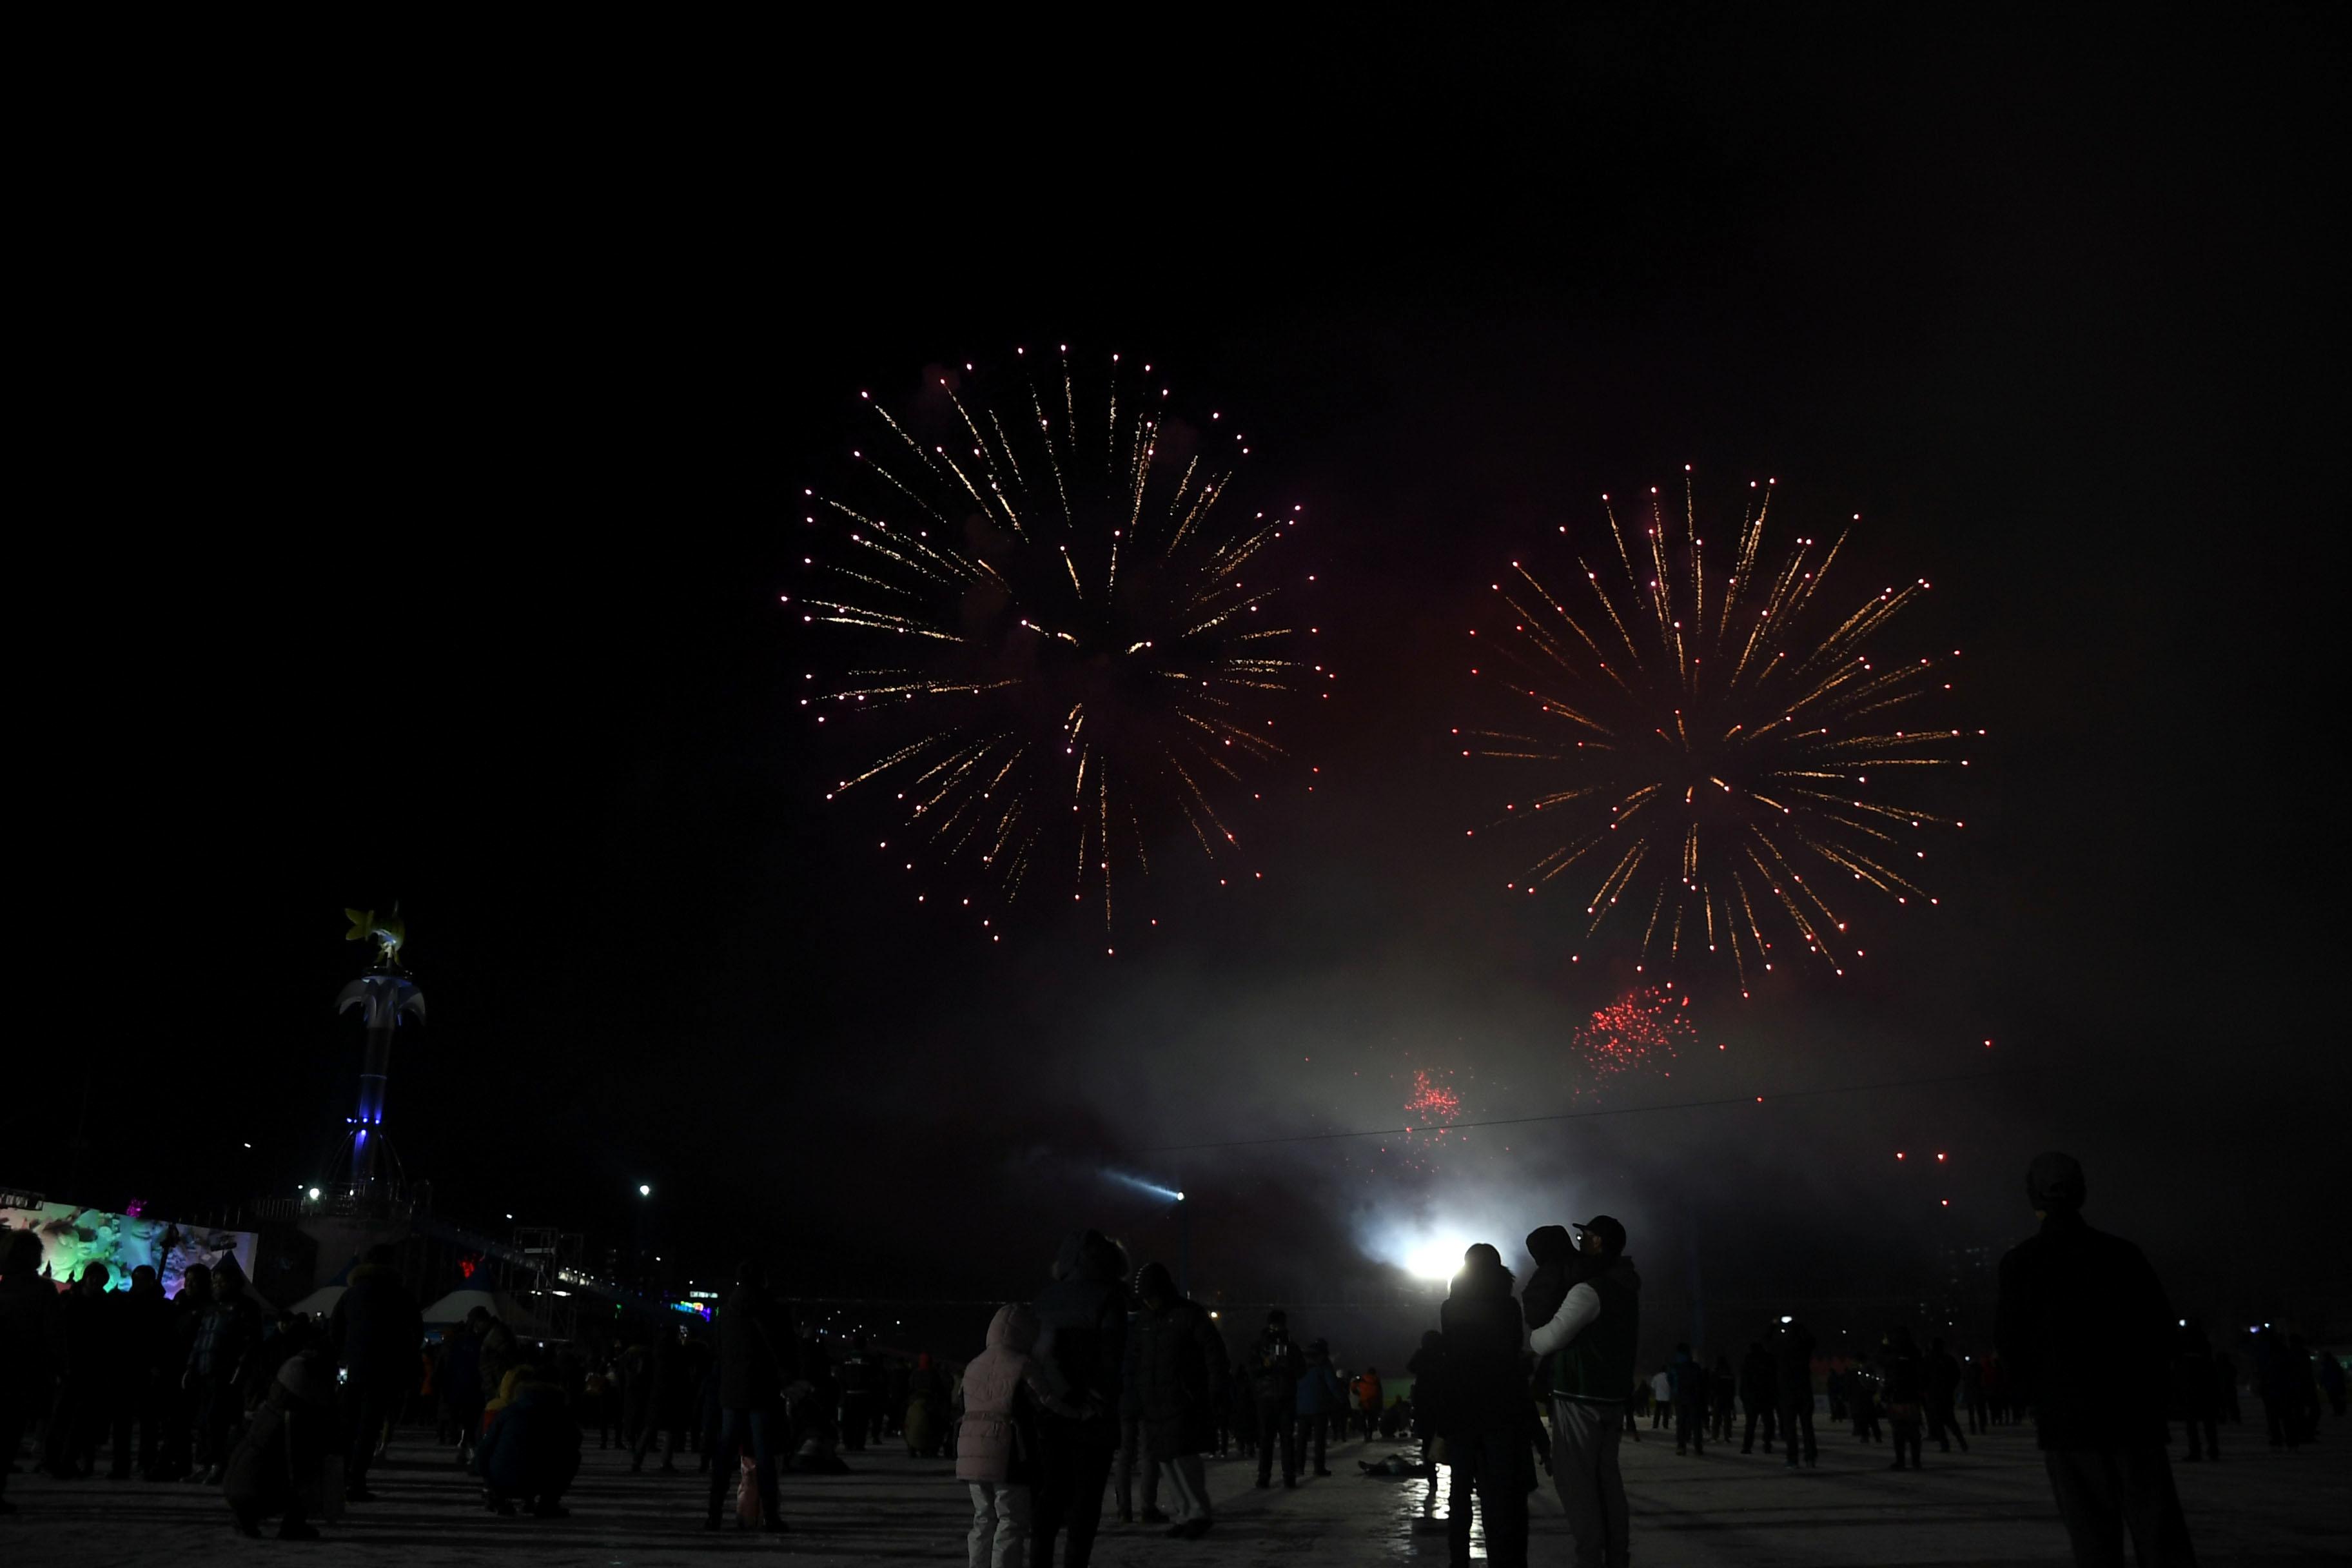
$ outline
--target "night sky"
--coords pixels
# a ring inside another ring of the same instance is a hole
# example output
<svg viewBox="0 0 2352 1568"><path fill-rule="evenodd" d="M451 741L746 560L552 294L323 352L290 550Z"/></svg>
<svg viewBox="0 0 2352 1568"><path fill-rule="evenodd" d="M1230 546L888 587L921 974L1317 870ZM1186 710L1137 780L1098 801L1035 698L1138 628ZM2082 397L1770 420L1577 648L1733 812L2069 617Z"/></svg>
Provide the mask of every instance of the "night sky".
<svg viewBox="0 0 2352 1568"><path fill-rule="evenodd" d="M433 1021L395 1056L390 1126L443 1213L627 1232L642 1180L665 1247L715 1270L749 1245L782 1249L801 1290L971 1299L1028 1292L1060 1230L1095 1222L1166 1256L1171 1227L1113 1168L1192 1194L1195 1285L1238 1300L1335 1300L1390 1289L1399 1238L1428 1229L1516 1245L1537 1222L1619 1214L1654 1283L1730 1301L1877 1295L1952 1247L2002 1247L2028 1230L2023 1163L2053 1144L2085 1160L2093 1218L2143 1241L2184 1303L2260 1307L2328 1278L2346 1103L2336 816L2344 397L2342 22L2330 13L2253 10L2186 23L1642 8L1522 27L1407 12L1295 36L1159 16L1167 36L1096 37L1085 67L1015 39L819 35L465 80L337 146L239 110L215 159L167 149L153 185L172 258L113 260L79 381L116 426L68 507L34 731L58 800L33 853L71 867L38 953L92 967L12 1067L0 1181L174 1212L319 1178L360 1051L332 998L361 963L338 911L402 900ZM1105 957L1097 927L1040 899L997 944L910 891L877 804L821 800L848 754L796 706L803 676L845 659L781 607L802 542L793 497L840 477L864 389L903 401L931 366L1055 342L1162 363L1181 396L1247 421L1254 501L1307 507L1276 574L1304 577L1337 682L1234 822L1258 880L1230 889L1179 853L1155 859L1152 931ZM1494 706L1465 650L1501 566L1689 463L1719 496L1769 475L1794 520L1862 518L1848 588L1927 576L1936 591L1889 646L1964 648L1957 710L1984 727L1927 912L1866 906L1871 963L1837 982L1800 968L1743 1003L1700 984L1700 1052L1577 1100L1565 1037L1631 977L1603 955L1570 967L1568 914L1510 901L1511 863L1464 836L1516 787L1460 760L1448 728ZM1767 1103L1496 1129L1411 1159L1371 1140L1153 1153L1163 1147L1395 1123L1413 1068L1451 1072L1467 1120L1763 1094ZM1982 1073L1981 1081L1775 1101L1789 1091Z"/></svg>

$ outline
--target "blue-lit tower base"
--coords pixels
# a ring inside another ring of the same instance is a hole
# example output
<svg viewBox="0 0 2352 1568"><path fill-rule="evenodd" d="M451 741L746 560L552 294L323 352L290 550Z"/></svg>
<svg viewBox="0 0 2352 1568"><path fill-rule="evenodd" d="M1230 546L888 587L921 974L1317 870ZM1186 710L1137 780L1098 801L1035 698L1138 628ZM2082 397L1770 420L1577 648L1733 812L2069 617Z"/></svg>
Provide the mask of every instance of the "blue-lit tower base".
<svg viewBox="0 0 2352 1568"><path fill-rule="evenodd" d="M350 1129L335 1178L341 1193L352 1198L397 1198L404 1184L400 1165L383 1127L390 1059L396 1029L404 1016L422 1023L426 1013L423 994L406 975L394 969L379 968L346 985L339 997L338 1012L362 1007L366 1044L359 1079L356 1114L347 1119Z"/></svg>

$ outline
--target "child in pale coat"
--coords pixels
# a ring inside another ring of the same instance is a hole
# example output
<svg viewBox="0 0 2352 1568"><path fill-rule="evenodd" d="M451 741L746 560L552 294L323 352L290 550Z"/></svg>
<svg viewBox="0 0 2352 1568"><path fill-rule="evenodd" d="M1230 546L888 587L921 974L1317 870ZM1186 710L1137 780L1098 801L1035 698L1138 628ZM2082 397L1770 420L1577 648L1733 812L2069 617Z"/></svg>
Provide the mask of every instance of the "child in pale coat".
<svg viewBox="0 0 2352 1568"><path fill-rule="evenodd" d="M1040 1407L1071 1418L1083 1414L1054 1394L1043 1364L1029 1354L1039 1327L1028 1307L1013 1304L999 1308L987 1332L987 1348L966 1366L962 1385L964 1411L956 1439L956 1477L968 1484L974 1511L968 1539L968 1568L1021 1568L1026 1560L1037 1446L1034 1416Z"/></svg>

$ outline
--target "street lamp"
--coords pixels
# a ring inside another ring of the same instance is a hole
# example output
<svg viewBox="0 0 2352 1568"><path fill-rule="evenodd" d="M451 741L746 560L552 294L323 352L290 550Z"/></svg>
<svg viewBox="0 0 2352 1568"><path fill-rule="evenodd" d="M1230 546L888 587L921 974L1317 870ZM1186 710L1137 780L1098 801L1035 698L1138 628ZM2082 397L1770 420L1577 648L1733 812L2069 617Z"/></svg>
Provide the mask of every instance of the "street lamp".
<svg viewBox="0 0 2352 1568"><path fill-rule="evenodd" d="M639 1184L637 1190L638 1194L642 1199L650 1196L652 1189L648 1184Z"/></svg>

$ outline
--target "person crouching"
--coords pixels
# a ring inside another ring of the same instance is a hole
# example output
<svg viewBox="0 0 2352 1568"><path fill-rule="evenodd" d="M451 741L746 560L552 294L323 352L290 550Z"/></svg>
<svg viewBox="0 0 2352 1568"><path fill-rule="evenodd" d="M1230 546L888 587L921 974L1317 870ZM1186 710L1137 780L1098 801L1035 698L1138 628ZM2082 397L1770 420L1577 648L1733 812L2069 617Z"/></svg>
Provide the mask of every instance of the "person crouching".
<svg viewBox="0 0 2352 1568"><path fill-rule="evenodd" d="M508 1372L476 1454L476 1470L484 1484L487 1505L497 1513L511 1513L521 1503L537 1518L561 1518L567 1512L560 1504L581 1464L581 1432L561 1387L540 1379L534 1369L523 1365Z"/></svg>

